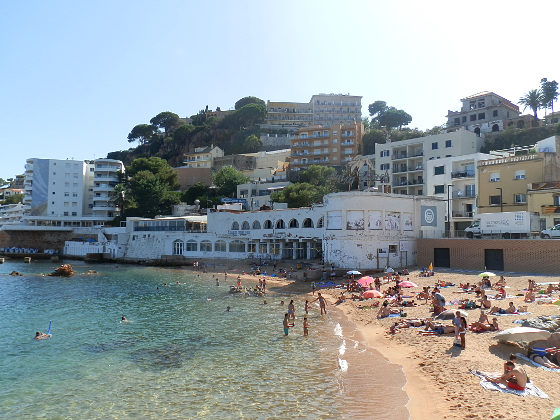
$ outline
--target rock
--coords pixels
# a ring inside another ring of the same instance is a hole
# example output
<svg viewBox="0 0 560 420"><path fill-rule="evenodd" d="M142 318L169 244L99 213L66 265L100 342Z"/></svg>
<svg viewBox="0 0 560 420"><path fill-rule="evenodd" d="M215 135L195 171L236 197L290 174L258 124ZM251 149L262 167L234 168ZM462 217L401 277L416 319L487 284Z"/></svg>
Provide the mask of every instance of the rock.
<svg viewBox="0 0 560 420"><path fill-rule="evenodd" d="M530 327L549 331L554 332L560 329L560 318L553 316L539 316L539 317L526 320L521 325L525 327Z"/></svg>
<svg viewBox="0 0 560 420"><path fill-rule="evenodd" d="M49 274L49 276L56 276L69 277L75 274L71 265L69 264L62 264L62 265Z"/></svg>
<svg viewBox="0 0 560 420"><path fill-rule="evenodd" d="M23 274L22 274L17 271L13 271L9 274L12 276L23 276Z"/></svg>

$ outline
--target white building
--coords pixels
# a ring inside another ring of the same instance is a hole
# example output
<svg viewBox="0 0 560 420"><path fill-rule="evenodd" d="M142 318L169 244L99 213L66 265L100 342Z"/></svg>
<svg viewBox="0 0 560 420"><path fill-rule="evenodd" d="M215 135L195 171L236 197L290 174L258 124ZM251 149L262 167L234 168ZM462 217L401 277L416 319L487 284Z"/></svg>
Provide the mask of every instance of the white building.
<svg viewBox="0 0 560 420"><path fill-rule="evenodd" d="M29 211L24 217L24 222L26 226L83 227L89 227L103 224L112 220L117 215L119 210L113 202L111 195L115 185L119 182L119 172L124 172L124 166L121 161L109 159L98 159L94 161L87 161L44 159L31 158L27 160L25 167L24 196L23 203L29 206Z"/></svg>
<svg viewBox="0 0 560 420"><path fill-rule="evenodd" d="M445 201L427 197L417 197L354 191L327 195L323 204L306 208L246 212L237 211L211 212L206 216L167 217L157 219L127 218L126 231L119 233L112 248L122 250L122 258L129 260L156 260L169 258L280 259L314 259L322 256L325 263L339 267L368 269L383 268L388 265L397 267L414 265L416 261L416 239L422 237L442 237L444 230ZM74 243L67 243L66 249L71 251Z"/></svg>
<svg viewBox="0 0 560 420"><path fill-rule="evenodd" d="M456 156L427 161L426 172L426 195L437 197L446 201L445 220L449 220L449 212L451 212L451 220L450 231L455 232L462 231L472 223L473 215L477 213L476 206L477 196L476 185L478 185L478 174L476 168L479 161L498 158L503 155L476 153L466 155Z"/></svg>
<svg viewBox="0 0 560 420"><path fill-rule="evenodd" d="M23 216L25 211L28 208L21 203L11 204L0 206L0 229L6 225L18 225L22 223Z"/></svg>
<svg viewBox="0 0 560 420"><path fill-rule="evenodd" d="M420 195L431 194L426 189L426 180L430 175L425 169L428 161L441 159L456 156L466 155L479 152L483 140L472 132L465 130L458 131L399 141L376 144L375 170L378 175L387 174L387 179L379 183L380 190L397 194Z"/></svg>
<svg viewBox="0 0 560 420"><path fill-rule="evenodd" d="M246 200L246 208L251 211L256 210L264 206L272 207L272 203L269 196L274 192L282 189L291 184L292 183L285 181L287 182L253 182L237 185L237 198ZM275 203L273 208L279 208L278 206L286 203Z"/></svg>

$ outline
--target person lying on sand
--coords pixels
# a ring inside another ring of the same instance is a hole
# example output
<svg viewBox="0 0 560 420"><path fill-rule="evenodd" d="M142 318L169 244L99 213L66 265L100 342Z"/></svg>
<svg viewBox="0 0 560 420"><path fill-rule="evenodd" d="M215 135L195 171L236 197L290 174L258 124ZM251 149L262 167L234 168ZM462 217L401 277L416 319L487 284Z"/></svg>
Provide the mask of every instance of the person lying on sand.
<svg viewBox="0 0 560 420"><path fill-rule="evenodd" d="M394 309L389 307L389 305L388 301L384 301L382 306L378 312L377 317L378 318L383 318L388 316L392 314L399 314L401 310L397 309Z"/></svg>
<svg viewBox="0 0 560 420"><path fill-rule="evenodd" d="M426 327L424 331L421 331L422 334L427 335L432 335L436 334L438 335L455 333L455 326L451 325L452 326L447 326L443 324L434 322L428 319L425 322Z"/></svg>
<svg viewBox="0 0 560 420"><path fill-rule="evenodd" d="M524 391L528 380L527 374L525 372L522 368L516 366L514 362L508 361L505 365L506 373L500 377L496 378L485 376L485 379L493 383L497 384L501 384L507 386L507 388L520 391Z"/></svg>
<svg viewBox="0 0 560 420"><path fill-rule="evenodd" d="M514 305L513 302L509 302L509 305L507 309L503 309L496 306L494 307L490 310L490 314L497 314L495 313L502 314L516 314L517 310Z"/></svg>
<svg viewBox="0 0 560 420"><path fill-rule="evenodd" d="M476 332L497 331L499 330L499 326L497 320L498 319L494 317L491 324L489 321L485 322L473 322L470 326L471 330Z"/></svg>
<svg viewBox="0 0 560 420"><path fill-rule="evenodd" d="M408 320L397 322L395 322L395 324L389 328L389 332L394 334L398 328L399 329L414 327L420 327L425 325L426 320L424 319L406 319Z"/></svg>
<svg viewBox="0 0 560 420"><path fill-rule="evenodd" d="M538 364L551 369L560 369L560 365L557 364L550 360L550 359L555 360L555 355L546 353L545 357L542 354L534 352L531 348L528 353L528 357L533 361Z"/></svg>

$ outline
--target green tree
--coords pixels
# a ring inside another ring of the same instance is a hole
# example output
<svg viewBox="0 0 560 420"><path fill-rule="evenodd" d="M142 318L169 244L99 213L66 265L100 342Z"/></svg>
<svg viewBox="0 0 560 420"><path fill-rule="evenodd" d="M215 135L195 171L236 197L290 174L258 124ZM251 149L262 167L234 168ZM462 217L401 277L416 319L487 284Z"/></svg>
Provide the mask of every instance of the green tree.
<svg viewBox="0 0 560 420"><path fill-rule="evenodd" d="M16 204L21 203L23 202L24 194L14 194L9 196L4 199L4 204Z"/></svg>
<svg viewBox="0 0 560 420"><path fill-rule="evenodd" d="M167 189L174 190L178 188L177 174L169 164L163 159L156 157L152 157L148 158L139 158L134 160L126 169L126 173L131 179L138 173L142 171L148 171L155 175Z"/></svg>
<svg viewBox="0 0 560 420"><path fill-rule="evenodd" d="M385 101L375 101L375 102L369 105L368 108L371 117L372 116L374 120L375 119L380 115L387 109L387 105Z"/></svg>
<svg viewBox="0 0 560 420"><path fill-rule="evenodd" d="M302 183L307 183L315 186L319 186L326 187L330 190L334 185L336 181L336 170L332 167L323 166L317 165L311 165L306 169L300 172L299 181Z"/></svg>
<svg viewBox="0 0 560 420"><path fill-rule="evenodd" d="M193 204L196 199L200 200L202 202L209 197L210 187L201 183L196 183L181 194L181 200L189 204Z"/></svg>
<svg viewBox="0 0 560 420"><path fill-rule="evenodd" d="M364 154L366 155L375 153L375 143L382 144L386 143L387 135L387 131L383 129L371 129L364 134L362 139L364 147Z"/></svg>
<svg viewBox="0 0 560 420"><path fill-rule="evenodd" d="M524 96L519 99L518 103L524 106L524 110L527 108L531 108L534 113L534 116L537 120L537 113L538 109L540 109L543 102L543 95L541 91L537 89L531 90Z"/></svg>
<svg viewBox="0 0 560 420"><path fill-rule="evenodd" d="M276 202L282 202L287 203L288 207L292 208L305 207L311 206L312 204L321 202L325 193L324 187L318 187L315 185L303 182L304 183L297 183L289 185L282 190L273 192L271 195L271 201Z"/></svg>
<svg viewBox="0 0 560 420"><path fill-rule="evenodd" d="M238 127L250 127L260 123L264 122L267 113L266 106L262 104L257 104L253 103L244 106L236 111L234 114Z"/></svg>
<svg viewBox="0 0 560 420"><path fill-rule="evenodd" d="M266 104L263 100L253 96L248 96L238 100L235 104L235 110L239 110L240 109L246 105L251 104L256 104L263 105L266 109Z"/></svg>
<svg viewBox="0 0 560 420"><path fill-rule="evenodd" d="M141 170L129 179L129 189L133 197L139 213L144 217L148 217L152 218L157 215L171 214L172 205L180 202L180 194L169 190L165 182L155 174L148 170Z"/></svg>
<svg viewBox="0 0 560 420"><path fill-rule="evenodd" d="M205 123L207 118L205 110L200 110L197 114L193 115L190 117L191 121L194 126L203 126Z"/></svg>
<svg viewBox="0 0 560 420"><path fill-rule="evenodd" d="M181 121L179 116L172 112L166 111L158 114L150 120L151 124L156 127L164 130L166 136L176 128L179 126Z"/></svg>
<svg viewBox="0 0 560 420"><path fill-rule="evenodd" d="M553 103L557 100L558 96L558 83L554 80L552 81L548 81L547 78L542 78L541 81L542 103L542 107L546 109L551 107L551 112L554 112Z"/></svg>
<svg viewBox="0 0 560 420"><path fill-rule="evenodd" d="M260 139L255 135L253 134L246 137L243 144L243 148L246 154L247 153L251 153L258 152L262 147L262 143Z"/></svg>
<svg viewBox="0 0 560 420"><path fill-rule="evenodd" d="M217 188L217 191L219 195L227 197L232 197L236 195L237 189L237 185L242 184L248 182L249 178L236 169L230 166L225 166L227 167L223 167L214 174L213 179L214 184Z"/></svg>
<svg viewBox="0 0 560 420"><path fill-rule="evenodd" d="M147 124L139 124L134 127L128 135L128 141L131 142L138 141L141 145L149 142L155 134L156 130L154 126Z"/></svg>
<svg viewBox="0 0 560 420"><path fill-rule="evenodd" d="M173 141L178 144L184 145L188 145L191 136L195 128L193 125L189 124L185 124L180 126L174 131L173 136Z"/></svg>
<svg viewBox="0 0 560 420"><path fill-rule="evenodd" d="M403 126L408 125L412 121L412 117L407 113L403 110L397 109L394 107L389 107L384 111L376 118L380 126L390 129L398 127L399 129Z"/></svg>

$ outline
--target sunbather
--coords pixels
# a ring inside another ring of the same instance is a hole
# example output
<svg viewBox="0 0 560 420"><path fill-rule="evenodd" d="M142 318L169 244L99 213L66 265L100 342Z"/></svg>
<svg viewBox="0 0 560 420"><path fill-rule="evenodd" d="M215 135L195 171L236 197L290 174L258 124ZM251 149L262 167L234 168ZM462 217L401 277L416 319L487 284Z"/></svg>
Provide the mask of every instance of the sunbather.
<svg viewBox="0 0 560 420"><path fill-rule="evenodd" d="M492 320L492 323L488 322L484 323L485 322L473 322L470 327L472 331L479 332L493 331L497 331L499 330L499 326L497 320L498 319L494 317Z"/></svg>
<svg viewBox="0 0 560 420"><path fill-rule="evenodd" d="M549 361L548 355L544 356L540 354L535 352L531 349L528 353L528 357L534 362L551 369L560 369L560 366L550 360Z"/></svg>
<svg viewBox="0 0 560 420"><path fill-rule="evenodd" d="M533 291L534 290L528 290L525 295L524 300L525 303L531 303L535 301L536 299L535 295Z"/></svg>
<svg viewBox="0 0 560 420"><path fill-rule="evenodd" d="M397 329L400 329L414 327L420 327L425 325L425 320L423 319L408 319L405 321L396 322L393 326L391 326L389 330L391 333L395 333Z"/></svg>
<svg viewBox="0 0 560 420"><path fill-rule="evenodd" d="M493 378L488 376L484 377L489 381L496 384L501 384L506 386L510 389L520 391L524 391L527 383L528 379L527 375L523 369L515 365L512 361L508 361L505 365L506 373L498 378Z"/></svg>
<svg viewBox="0 0 560 420"><path fill-rule="evenodd" d="M517 310L514 305L513 302L509 302L509 305L507 309L503 309L496 306L494 307L490 310L490 314L516 314Z"/></svg>
<svg viewBox="0 0 560 420"><path fill-rule="evenodd" d="M455 326L447 326L440 323L435 323L427 319L425 322L426 327L424 332L422 333L434 333L439 335L444 334L450 334L455 332Z"/></svg>
<svg viewBox="0 0 560 420"><path fill-rule="evenodd" d="M389 307L389 305L388 301L385 301L379 311L377 315L377 318L383 318L388 316L392 314L399 314L401 310L397 309L393 309Z"/></svg>

